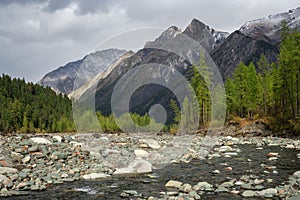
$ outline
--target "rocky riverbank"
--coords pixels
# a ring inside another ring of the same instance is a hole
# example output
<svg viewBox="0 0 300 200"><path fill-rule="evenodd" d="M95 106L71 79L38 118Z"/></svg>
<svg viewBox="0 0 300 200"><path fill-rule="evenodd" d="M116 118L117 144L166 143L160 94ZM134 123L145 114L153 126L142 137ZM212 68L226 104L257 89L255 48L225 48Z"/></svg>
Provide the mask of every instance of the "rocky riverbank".
<svg viewBox="0 0 300 200"><path fill-rule="evenodd" d="M23 134L11 136L1 136L0 171L0 196L25 195L30 191L38 191L43 190L52 185L84 179L88 180L95 179L102 179L127 174L150 173L156 169L162 169L170 163L188 163L194 160L204 160L209 163L216 158L235 159L240 153L240 149L235 145L256 145L255 153L260 154L264 148L273 146L298 152L296 156L289 158L292 162L300 162L300 140L271 137L238 137L224 136L204 137L199 135L182 135L176 136L168 134L135 134L97 134L59 135L27 135ZM289 176L284 178L288 181L284 183L272 183L272 178L266 178L257 174L240 174L240 179L229 177L227 181L222 183L217 183L200 180L196 184L174 180L169 180L165 185L165 191L161 191L160 195L155 197L141 197L133 191L123 191L119 197L125 197L145 199L198 199L207 193L211 194L226 193L235 194L241 197L250 198L258 197L265 198L273 197L284 198L288 197L299 198L300 172L296 170ZM251 163L260 167L262 175L278 176L280 172L275 166L282 153L278 152L265 152L265 162L256 164L254 160L242 160L247 163ZM239 174L239 171L225 162L210 173L215 176L225 171L232 171ZM271 187L264 186L265 183L270 183Z"/></svg>

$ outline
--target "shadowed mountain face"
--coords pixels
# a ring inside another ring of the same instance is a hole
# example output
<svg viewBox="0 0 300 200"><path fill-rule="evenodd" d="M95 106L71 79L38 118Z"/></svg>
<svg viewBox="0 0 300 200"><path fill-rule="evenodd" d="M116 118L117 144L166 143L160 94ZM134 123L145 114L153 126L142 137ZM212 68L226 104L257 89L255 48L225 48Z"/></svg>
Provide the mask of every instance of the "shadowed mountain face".
<svg viewBox="0 0 300 200"><path fill-rule="evenodd" d="M90 80L99 73L105 70L117 59L126 52L125 50L113 49L106 49L108 50L99 51L90 54L86 56L82 59L74 62L70 62L63 66L45 75L38 83L43 86L49 86L57 92L67 94L71 93L75 89L80 87ZM76 79L76 86L74 84Z"/></svg>
<svg viewBox="0 0 300 200"><path fill-rule="evenodd" d="M288 28L292 30L300 31L300 6L299 8L285 12L254 20L245 23L239 30L234 32L217 48L211 53L213 59L219 68L224 80L228 77L230 77L232 73L235 68L241 61L248 65L251 61L256 65L257 62L262 54L264 54L270 63L276 61L279 52L279 48L281 40L281 32L283 23L285 23Z"/></svg>
<svg viewBox="0 0 300 200"><path fill-rule="evenodd" d="M248 65L252 61L255 65L263 53L270 63L276 61L276 58L279 51L279 47L271 44L262 40L257 40L250 37L246 36L239 31L236 31L227 38L225 42L221 44L219 48L215 49L211 54L212 59L214 60L216 64L219 68L220 72L222 75L224 80L232 75L232 73L237 65L241 62L243 62Z"/></svg>
<svg viewBox="0 0 300 200"><path fill-rule="evenodd" d="M185 76L187 71L191 65L188 61L180 58L177 54L170 52L158 49L145 48L139 51L132 56L126 59L114 68L108 76L100 80L98 84L96 93L95 98L95 102L96 110L100 110L104 114L111 114L111 103L112 95L114 88L119 80L123 76L131 70L135 70L139 71L138 66L147 66L147 64L158 63L156 67L156 73L152 73L144 74L144 77L139 76L138 79L143 80L147 79L150 75L152 79L158 79L162 78L166 81L172 78L167 76L172 76L172 74L166 72L163 68L163 66L169 66ZM168 112L170 111L169 102L171 98L175 98L173 93L167 88L161 85L155 84L149 84L145 85L141 85L133 94L130 99L129 98L130 103L129 107L130 111L135 112L142 114L148 112L150 107L155 104L160 104L166 107ZM91 94L86 94L81 97L84 99L89 98ZM149 70L153 70L150 65L149 66ZM167 114L171 116L171 112ZM124 88L128 87L125 84ZM130 82L128 86L130 88Z"/></svg>

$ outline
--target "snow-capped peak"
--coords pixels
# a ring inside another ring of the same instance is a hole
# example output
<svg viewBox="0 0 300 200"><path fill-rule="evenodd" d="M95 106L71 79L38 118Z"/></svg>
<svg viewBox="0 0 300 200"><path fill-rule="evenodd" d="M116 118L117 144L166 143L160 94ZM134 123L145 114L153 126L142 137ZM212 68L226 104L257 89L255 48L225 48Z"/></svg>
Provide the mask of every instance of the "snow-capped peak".
<svg viewBox="0 0 300 200"><path fill-rule="evenodd" d="M300 7L297 8L292 10L290 10L287 12L271 15L270 15L266 17L250 21L245 23L240 29L241 32L246 35L258 39L262 39L266 40L266 36L267 37L274 43L279 42L280 38L278 38L278 32L280 31L282 22L286 22L288 27L291 29L300 29Z"/></svg>

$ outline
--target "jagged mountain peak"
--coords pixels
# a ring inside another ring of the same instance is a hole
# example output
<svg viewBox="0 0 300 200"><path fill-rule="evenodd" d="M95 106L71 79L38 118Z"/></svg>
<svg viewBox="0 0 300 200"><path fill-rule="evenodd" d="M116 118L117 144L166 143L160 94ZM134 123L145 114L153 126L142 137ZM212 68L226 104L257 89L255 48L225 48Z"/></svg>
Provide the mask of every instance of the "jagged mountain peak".
<svg viewBox="0 0 300 200"><path fill-rule="evenodd" d="M182 32L181 29L175 26L170 26L170 27L163 32L162 32L160 36L153 41L148 41L144 46L144 48L159 48L169 41L171 40L179 34L183 33Z"/></svg>
<svg viewBox="0 0 300 200"><path fill-rule="evenodd" d="M96 76L99 72L103 71L109 67L113 62L126 52L126 50L114 49L104 49L106 50L97 51L89 54L85 56L81 59L74 62L70 62L63 66L62 66L55 70L50 72L43 77L38 83L43 86L50 86L54 90L59 93L69 94L75 89L80 87L89 80Z"/></svg>
<svg viewBox="0 0 300 200"><path fill-rule="evenodd" d="M280 42L280 31L282 27L282 22L286 22L288 27L288 28L293 29L299 30L300 32L300 7L298 7L298 8L281 13L280 13L257 19L246 22L239 30L246 35L256 39L262 40L273 44L276 44Z"/></svg>
<svg viewBox="0 0 300 200"><path fill-rule="evenodd" d="M194 31L202 29L209 29L209 27L199 20L195 18L193 18L191 22L187 27L185 30L186 31L191 30L189 31Z"/></svg>
<svg viewBox="0 0 300 200"><path fill-rule="evenodd" d="M225 40L225 38L230 34L228 33L214 30L197 19L195 17L185 29L183 32L180 28L179 28L175 26L172 26L167 29L157 38L153 41L147 42L144 47L145 48L160 48L166 46L173 46L172 43L174 43L178 42L177 36L181 36L181 34L183 34L191 38L203 46L203 47L206 51L210 52Z"/></svg>

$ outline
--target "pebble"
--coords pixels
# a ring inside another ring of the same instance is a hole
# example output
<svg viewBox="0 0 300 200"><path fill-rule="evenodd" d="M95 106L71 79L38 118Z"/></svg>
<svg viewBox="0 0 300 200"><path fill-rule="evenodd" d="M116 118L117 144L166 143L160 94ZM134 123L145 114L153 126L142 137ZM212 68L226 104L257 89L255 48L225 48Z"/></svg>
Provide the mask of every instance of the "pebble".
<svg viewBox="0 0 300 200"><path fill-rule="evenodd" d="M218 174L222 173L218 170L215 170L211 173Z"/></svg>
<svg viewBox="0 0 300 200"><path fill-rule="evenodd" d="M219 186L215 191L216 193L225 192L229 192L229 189L225 188L227 187Z"/></svg>
<svg viewBox="0 0 300 200"><path fill-rule="evenodd" d="M294 149L295 147L296 146L289 144L291 145L288 145L284 148L290 149Z"/></svg>
<svg viewBox="0 0 300 200"><path fill-rule="evenodd" d="M183 188L182 191L188 193L192 191L192 186L191 185L186 183L187 184L185 184L181 187Z"/></svg>
<svg viewBox="0 0 300 200"><path fill-rule="evenodd" d="M184 183L177 181L172 180L168 181L165 185L165 187L169 188L167 187L174 188L178 188L179 189L182 185Z"/></svg>
<svg viewBox="0 0 300 200"><path fill-rule="evenodd" d="M54 138L53 139L57 141L55 142L61 143L63 138L60 136L57 135L52 137Z"/></svg>
<svg viewBox="0 0 300 200"><path fill-rule="evenodd" d="M296 195L288 198L287 200L299 200L300 198L300 194L298 195Z"/></svg>
<svg viewBox="0 0 300 200"><path fill-rule="evenodd" d="M220 185L221 186L227 188L233 187L234 185L233 181L229 181L231 182L225 182Z"/></svg>
<svg viewBox="0 0 300 200"><path fill-rule="evenodd" d="M273 188L269 188L258 192L260 196L268 197L272 197L274 195L276 195L278 191L276 190L278 189ZM269 195L273 195L271 196L267 196Z"/></svg>
<svg viewBox="0 0 300 200"><path fill-rule="evenodd" d="M271 157L267 160L272 161L278 160L278 158L276 157Z"/></svg>
<svg viewBox="0 0 300 200"><path fill-rule="evenodd" d="M0 167L0 174L13 174L18 173L18 169L7 167Z"/></svg>
<svg viewBox="0 0 300 200"><path fill-rule="evenodd" d="M213 186L210 184L206 182L199 182L198 184L193 187L193 190L199 191L200 190L209 191L213 191Z"/></svg>
<svg viewBox="0 0 300 200"><path fill-rule="evenodd" d="M224 155L229 156L235 156L239 155L235 152L227 152L225 153L224 154Z"/></svg>
<svg viewBox="0 0 300 200"><path fill-rule="evenodd" d="M113 173L114 175L127 174L133 174L137 173L135 169L127 167L123 168L116 168L116 169Z"/></svg>
<svg viewBox="0 0 300 200"><path fill-rule="evenodd" d="M108 175L104 173L90 173L92 174L87 174L82 177L84 179L88 179L86 180L90 179L93 179L106 178L110 176L111 175Z"/></svg>
<svg viewBox="0 0 300 200"><path fill-rule="evenodd" d="M226 167L225 170L230 171L234 170L231 168L233 167Z"/></svg>
<svg viewBox="0 0 300 200"><path fill-rule="evenodd" d="M222 146L219 148L219 152L224 152L233 151L232 147L228 146Z"/></svg>
<svg viewBox="0 0 300 200"><path fill-rule="evenodd" d="M144 143L149 147L153 149L159 149L161 148L160 144L155 140L153 139L143 139L139 141L143 143Z"/></svg>
<svg viewBox="0 0 300 200"><path fill-rule="evenodd" d="M254 182L255 185L258 185L264 182L264 180L262 179L255 179Z"/></svg>
<svg viewBox="0 0 300 200"><path fill-rule="evenodd" d="M124 193L134 196L138 196L138 192L134 190L123 190Z"/></svg>
<svg viewBox="0 0 300 200"><path fill-rule="evenodd" d="M268 183L272 183L273 181L273 179L266 179Z"/></svg>
<svg viewBox="0 0 300 200"><path fill-rule="evenodd" d="M242 181L238 181L234 183L236 184L234 185L240 186L246 183Z"/></svg>
<svg viewBox="0 0 300 200"><path fill-rule="evenodd" d="M26 164L31 160L31 158L28 154L28 156L25 156L22 160L23 163Z"/></svg>
<svg viewBox="0 0 300 200"><path fill-rule="evenodd" d="M256 192L251 190L245 190L242 194L242 196L247 198L248 197L252 197L256 196Z"/></svg>
<svg viewBox="0 0 300 200"><path fill-rule="evenodd" d="M4 175L0 174L0 183L2 183L6 181L11 181Z"/></svg>
<svg viewBox="0 0 300 200"><path fill-rule="evenodd" d="M269 157L275 157L279 155L279 153L277 153L271 152L266 155Z"/></svg>
<svg viewBox="0 0 300 200"><path fill-rule="evenodd" d="M28 151L32 153L40 151L40 149L38 145L34 145L30 147L29 146Z"/></svg>
<svg viewBox="0 0 300 200"><path fill-rule="evenodd" d="M245 183L247 184L243 184L242 183L241 188L250 190L253 189L254 189L252 185L249 183Z"/></svg>

